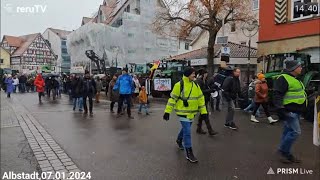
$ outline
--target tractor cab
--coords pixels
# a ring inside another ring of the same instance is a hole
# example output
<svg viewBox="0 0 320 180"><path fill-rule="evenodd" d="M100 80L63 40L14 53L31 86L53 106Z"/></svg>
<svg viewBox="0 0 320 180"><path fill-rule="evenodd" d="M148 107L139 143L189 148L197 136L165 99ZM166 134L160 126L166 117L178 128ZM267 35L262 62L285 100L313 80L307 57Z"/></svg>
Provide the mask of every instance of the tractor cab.
<svg viewBox="0 0 320 180"><path fill-rule="evenodd" d="M273 90L273 86L274 80L282 74L285 67L284 60L292 60L299 61L302 65L302 69L303 67L302 74L297 78L305 85L305 90L308 96L308 104L307 111L312 113L305 114L305 119L312 121L313 119L314 102L316 95L318 95L320 91L320 63L311 63L311 57L309 54L301 53L282 53L280 54L273 54L266 56L265 62L265 76L268 84L269 90L269 96L271 100L272 98Z"/></svg>

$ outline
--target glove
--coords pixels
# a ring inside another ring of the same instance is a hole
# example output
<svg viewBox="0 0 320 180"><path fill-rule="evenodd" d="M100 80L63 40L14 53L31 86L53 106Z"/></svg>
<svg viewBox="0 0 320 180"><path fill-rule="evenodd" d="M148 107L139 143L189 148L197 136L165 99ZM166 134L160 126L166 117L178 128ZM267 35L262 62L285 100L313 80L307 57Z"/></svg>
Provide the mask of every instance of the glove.
<svg viewBox="0 0 320 180"><path fill-rule="evenodd" d="M169 113L165 113L163 117L164 120L168 121L170 116L170 114Z"/></svg>
<svg viewBox="0 0 320 180"><path fill-rule="evenodd" d="M208 114L201 114L200 117L200 119L204 120L208 119Z"/></svg>

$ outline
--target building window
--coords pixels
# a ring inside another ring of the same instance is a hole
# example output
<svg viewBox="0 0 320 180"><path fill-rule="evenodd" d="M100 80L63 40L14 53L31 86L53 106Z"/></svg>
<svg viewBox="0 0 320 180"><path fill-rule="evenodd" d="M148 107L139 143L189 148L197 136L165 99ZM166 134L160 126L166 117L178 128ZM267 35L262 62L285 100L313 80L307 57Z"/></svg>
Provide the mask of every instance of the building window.
<svg viewBox="0 0 320 180"><path fill-rule="evenodd" d="M62 46L65 46L66 44L66 40L62 40L61 43Z"/></svg>
<svg viewBox="0 0 320 180"><path fill-rule="evenodd" d="M129 14L130 10L130 4L125 8L125 12L128 12Z"/></svg>
<svg viewBox="0 0 320 180"><path fill-rule="evenodd" d="M67 54L68 53L66 48L62 48L62 52L63 54Z"/></svg>
<svg viewBox="0 0 320 180"><path fill-rule="evenodd" d="M45 53L47 54L46 55L50 56L51 54L51 52L49 51Z"/></svg>
<svg viewBox="0 0 320 180"><path fill-rule="evenodd" d="M36 47L41 48L43 47L43 44L41 43L36 43Z"/></svg>
<svg viewBox="0 0 320 180"><path fill-rule="evenodd" d="M259 8L259 0L252 0L252 9L254 10L258 10Z"/></svg>
<svg viewBox="0 0 320 180"><path fill-rule="evenodd" d="M231 32L235 32L236 30L236 23L235 22L231 22Z"/></svg>
<svg viewBox="0 0 320 180"><path fill-rule="evenodd" d="M40 55L41 53L41 51L40 50L36 50L36 55Z"/></svg>
<svg viewBox="0 0 320 180"><path fill-rule="evenodd" d="M33 50L28 49L27 52L29 54L33 54Z"/></svg>
<svg viewBox="0 0 320 180"><path fill-rule="evenodd" d="M4 63L4 59L0 59L0 64L3 64Z"/></svg>
<svg viewBox="0 0 320 180"><path fill-rule="evenodd" d="M240 41L241 46L242 45L246 45L246 41Z"/></svg>
<svg viewBox="0 0 320 180"><path fill-rule="evenodd" d="M133 38L134 36L134 34L132 33L128 33L128 37Z"/></svg>
<svg viewBox="0 0 320 180"><path fill-rule="evenodd" d="M185 50L189 50L189 43L185 43Z"/></svg>
<svg viewBox="0 0 320 180"><path fill-rule="evenodd" d="M308 13L298 14L293 12L295 12L295 7L297 4L298 3L304 3L306 4L311 2L311 0L291 0L291 21L294 21L304 19L310 18L314 15L310 14L312 15L308 15ZM305 12L307 12L306 10Z"/></svg>

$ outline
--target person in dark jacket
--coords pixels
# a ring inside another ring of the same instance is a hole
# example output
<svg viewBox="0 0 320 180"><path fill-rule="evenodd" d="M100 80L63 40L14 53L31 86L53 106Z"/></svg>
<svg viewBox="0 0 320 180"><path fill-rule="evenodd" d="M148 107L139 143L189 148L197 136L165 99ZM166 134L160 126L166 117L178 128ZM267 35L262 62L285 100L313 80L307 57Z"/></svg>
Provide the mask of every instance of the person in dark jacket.
<svg viewBox="0 0 320 180"><path fill-rule="evenodd" d="M284 127L278 152L279 157L281 162L286 163L300 163L301 161L292 155L291 148L294 143L301 134L300 119L301 114L306 111L307 97L305 92L305 88L302 82L296 78L300 75L302 71L302 67L300 62L296 60L286 60L285 65L284 74L280 75L276 80L274 86L273 102L276 109L278 113L279 118L284 121Z"/></svg>
<svg viewBox="0 0 320 180"><path fill-rule="evenodd" d="M70 83L71 93L71 95L73 99L73 110L75 111L77 104L78 104L79 111L82 112L83 98L83 82L79 75L76 75L72 80Z"/></svg>
<svg viewBox="0 0 320 180"><path fill-rule="evenodd" d="M205 103L207 110L208 108L208 103L210 100L211 93L212 93L216 90L212 89L212 84L211 86L208 82L208 72L204 69L200 71L200 76L196 81L200 87L205 98ZM210 122L209 118L205 119L199 117L198 124L196 132L199 134L206 134L206 133L202 128L202 122L205 121L208 131L209 135L215 135L218 133L213 130L211 125Z"/></svg>
<svg viewBox="0 0 320 180"><path fill-rule="evenodd" d="M234 116L235 102L238 96L240 97L241 90L239 77L241 72L239 68L234 68L232 75L232 76L227 77L224 81L222 87L223 91L222 96L223 94L223 98L226 102L228 106L228 112L226 118L226 122L224 126L229 128L233 130L237 130L239 128L235 125L234 120Z"/></svg>
<svg viewBox="0 0 320 180"><path fill-rule="evenodd" d="M24 74L20 76L19 79L19 88L20 86L19 90L21 93L25 93L26 89L27 78Z"/></svg>
<svg viewBox="0 0 320 180"><path fill-rule="evenodd" d="M113 88L116 83L117 79L117 75L114 75L112 80L110 82L108 86L109 90L108 88L108 95L109 99L111 102L110 109L111 113L114 113L114 107L115 103L119 101L119 91L113 91Z"/></svg>
<svg viewBox="0 0 320 180"><path fill-rule="evenodd" d="M88 114L87 99L88 97L89 101L89 108L90 116L94 115L93 114L93 98L95 95L97 91L96 84L94 80L95 79L92 79L88 71L87 73L86 71L85 76L83 82L83 97L84 113L85 115Z"/></svg>

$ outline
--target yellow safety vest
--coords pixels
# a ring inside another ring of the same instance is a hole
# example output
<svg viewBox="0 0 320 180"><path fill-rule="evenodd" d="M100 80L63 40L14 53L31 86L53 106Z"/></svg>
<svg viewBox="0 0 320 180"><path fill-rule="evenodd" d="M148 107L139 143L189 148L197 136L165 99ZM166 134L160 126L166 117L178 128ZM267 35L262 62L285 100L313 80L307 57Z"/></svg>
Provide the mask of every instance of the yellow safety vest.
<svg viewBox="0 0 320 180"><path fill-rule="evenodd" d="M188 77L183 76L182 80L183 80L184 85L183 86L182 92L181 93L180 86L181 86L180 81L175 84L173 89L170 95L171 96L166 106L165 113L171 113L174 109L177 115L182 115L187 117L185 118L192 120L199 111L201 115L202 114L207 114L207 110L206 109L204 96L202 92L200 87L194 82L190 81ZM182 98L187 99L189 106L185 108Z"/></svg>
<svg viewBox="0 0 320 180"><path fill-rule="evenodd" d="M282 74L282 75L286 80L288 84L288 90L285 94L283 101L283 105L292 104L290 103L300 104L300 105L306 102L306 100L307 96L305 92L305 88L302 82L291 76L287 74Z"/></svg>

